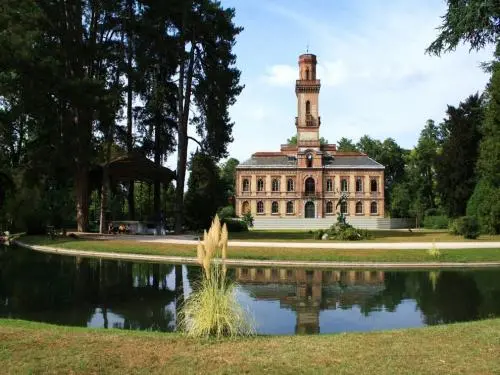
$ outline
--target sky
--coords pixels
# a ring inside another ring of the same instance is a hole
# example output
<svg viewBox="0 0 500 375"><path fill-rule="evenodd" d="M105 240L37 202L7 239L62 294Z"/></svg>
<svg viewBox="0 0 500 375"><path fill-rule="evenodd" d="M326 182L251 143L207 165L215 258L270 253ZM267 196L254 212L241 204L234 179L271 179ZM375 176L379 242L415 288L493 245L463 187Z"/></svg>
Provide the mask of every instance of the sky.
<svg viewBox="0 0 500 375"><path fill-rule="evenodd" d="M294 87L298 74L298 56L307 51L316 55L318 61L317 76L321 81L319 108L321 119L320 135L334 144L343 136L357 141L363 134L379 140L391 137L404 148L412 148L417 142L420 132L429 118L439 123L444 118L447 105L457 105L470 95L484 90L489 77L480 69L480 63L491 59L493 48L470 53L467 45L439 57L426 55L425 48L436 38L442 17L446 12L446 1L433 0L222 0L222 5L236 9L235 25L244 27L234 48L237 59L236 65L241 71L241 83L246 86L230 110L234 141L229 147L230 157L235 157L242 162L258 151L279 151L280 145L295 133L296 99ZM175 168L175 158L171 156L168 165Z"/></svg>

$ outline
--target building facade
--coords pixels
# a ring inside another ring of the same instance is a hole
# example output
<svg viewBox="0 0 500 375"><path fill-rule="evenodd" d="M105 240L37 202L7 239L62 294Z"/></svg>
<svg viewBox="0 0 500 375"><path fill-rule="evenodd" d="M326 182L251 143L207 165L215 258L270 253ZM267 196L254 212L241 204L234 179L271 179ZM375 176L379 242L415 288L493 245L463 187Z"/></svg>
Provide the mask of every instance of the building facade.
<svg viewBox="0 0 500 375"><path fill-rule="evenodd" d="M249 211L255 217L274 217L323 218L336 215L339 211L347 216L384 217L384 166L371 159L365 154L357 152L339 152L334 144L320 144L320 125L319 104L320 81L316 76L317 57L312 54L304 54L299 57L299 78L296 82L295 90L297 98L297 116L295 122L297 143L293 145L281 145L280 152L256 152L249 159L238 166L236 172L236 212L239 216ZM342 195L348 199L340 201Z"/></svg>

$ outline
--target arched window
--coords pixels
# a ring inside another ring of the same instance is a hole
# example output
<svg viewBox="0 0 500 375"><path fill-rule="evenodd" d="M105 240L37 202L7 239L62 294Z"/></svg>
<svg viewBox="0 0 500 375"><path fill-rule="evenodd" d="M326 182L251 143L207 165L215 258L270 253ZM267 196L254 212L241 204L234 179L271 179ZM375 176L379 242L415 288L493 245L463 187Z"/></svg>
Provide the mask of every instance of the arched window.
<svg viewBox="0 0 500 375"><path fill-rule="evenodd" d="M306 102L306 115L309 115L310 113L310 102L308 99Z"/></svg>
<svg viewBox="0 0 500 375"><path fill-rule="evenodd" d="M290 192L294 191L294 180L290 178L287 181L287 191Z"/></svg>
<svg viewBox="0 0 500 375"><path fill-rule="evenodd" d="M250 189L250 181L247 179L243 179L242 188L242 189L244 192L248 192Z"/></svg>
<svg viewBox="0 0 500 375"><path fill-rule="evenodd" d="M333 191L333 183L332 179L327 179L326 184L326 191L331 192Z"/></svg>
<svg viewBox="0 0 500 375"><path fill-rule="evenodd" d="M376 179L372 179L370 182L370 191L373 192L377 192L378 190L378 186L377 181Z"/></svg>
<svg viewBox="0 0 500 375"><path fill-rule="evenodd" d="M280 189L279 184L280 186L279 181L279 179L275 178L272 181L272 191L274 192L278 192Z"/></svg>
<svg viewBox="0 0 500 375"><path fill-rule="evenodd" d="M330 201L329 200L326 204L326 213L329 214L333 213L333 203Z"/></svg>
<svg viewBox="0 0 500 375"><path fill-rule="evenodd" d="M356 180L356 192L362 192L363 190L363 186L362 179L361 177L357 177Z"/></svg>
<svg viewBox="0 0 500 375"><path fill-rule="evenodd" d="M373 214L377 214L378 212L378 206L377 202L373 201L372 203L371 201L370 208L370 213Z"/></svg>
<svg viewBox="0 0 500 375"><path fill-rule="evenodd" d="M347 203L346 201L342 201L342 202L340 206L340 210L342 214L347 214Z"/></svg>
<svg viewBox="0 0 500 375"><path fill-rule="evenodd" d="M355 210L356 214L362 214L363 212L363 205L361 201L358 201L356 204Z"/></svg>
<svg viewBox="0 0 500 375"><path fill-rule="evenodd" d="M309 152L306 156L306 161L308 169L309 168L311 168L313 163L313 155L310 153Z"/></svg>
<svg viewBox="0 0 500 375"><path fill-rule="evenodd" d="M242 214L246 214L246 213L250 212L250 205L248 201L244 201L242 204L242 206L241 210Z"/></svg>
<svg viewBox="0 0 500 375"><path fill-rule="evenodd" d="M261 214L264 213L264 203L262 201L258 201L257 204L257 213Z"/></svg>
<svg viewBox="0 0 500 375"><path fill-rule="evenodd" d="M273 201L272 204L272 213L275 214L279 213L279 205L277 201Z"/></svg>
<svg viewBox="0 0 500 375"><path fill-rule="evenodd" d="M314 194L315 192L315 182L313 178L311 177L310 177L306 179L305 184L305 193L308 194Z"/></svg>
<svg viewBox="0 0 500 375"><path fill-rule="evenodd" d="M348 182L346 178L342 178L341 181L341 191L343 192L347 192L348 190Z"/></svg>
<svg viewBox="0 0 500 375"><path fill-rule="evenodd" d="M257 191L262 192L260 191L264 191L264 180L260 178L257 181Z"/></svg>
<svg viewBox="0 0 500 375"><path fill-rule="evenodd" d="M286 207L286 213L289 214L293 214L294 212L294 203L292 201L288 201Z"/></svg>
<svg viewBox="0 0 500 375"><path fill-rule="evenodd" d="M309 75L310 77L309 73L309 69L307 67L306 72L306 77L305 75L307 81L308 79L309 81Z"/></svg>

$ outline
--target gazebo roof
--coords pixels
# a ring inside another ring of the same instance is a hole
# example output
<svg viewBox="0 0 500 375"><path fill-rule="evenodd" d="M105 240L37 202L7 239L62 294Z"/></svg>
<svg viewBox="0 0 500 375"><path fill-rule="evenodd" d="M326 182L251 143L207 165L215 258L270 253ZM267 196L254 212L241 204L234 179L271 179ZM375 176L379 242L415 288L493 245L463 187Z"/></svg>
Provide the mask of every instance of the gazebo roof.
<svg viewBox="0 0 500 375"><path fill-rule="evenodd" d="M176 176L176 173L168 168L162 166L158 166L151 160L139 154L130 154L113 159L108 165L109 169L109 176L112 181L123 181L136 180L148 182L154 182L156 179L165 184L169 184ZM105 164L100 164L91 169L91 179L102 181L102 175Z"/></svg>

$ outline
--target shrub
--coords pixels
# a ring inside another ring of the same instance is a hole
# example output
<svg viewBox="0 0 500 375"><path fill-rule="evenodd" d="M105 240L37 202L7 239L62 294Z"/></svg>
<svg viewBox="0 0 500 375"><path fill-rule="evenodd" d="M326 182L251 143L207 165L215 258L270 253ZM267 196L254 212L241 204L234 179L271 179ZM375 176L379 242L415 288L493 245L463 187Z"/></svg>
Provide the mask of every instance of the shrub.
<svg viewBox="0 0 500 375"><path fill-rule="evenodd" d="M449 219L447 216L443 215L438 215L440 216L425 216L423 222L423 227L429 229L447 229L449 226Z"/></svg>
<svg viewBox="0 0 500 375"><path fill-rule="evenodd" d="M205 231L203 241L198 244L197 251L197 258L204 270L204 277L194 288L189 297L182 306L179 316L179 326L187 335L197 337L220 336L233 336L251 334L253 330L247 319L245 312L238 303L235 294L235 286L226 278L226 268L224 263L227 256L228 233L226 224L222 226L217 215L208 232ZM215 264L212 259L217 257L221 257L221 263Z"/></svg>
<svg viewBox="0 0 500 375"><path fill-rule="evenodd" d="M500 187L496 187L492 184L484 180L480 180L476 185L474 192L470 198L467 205L467 215L477 217L481 232L492 234L500 234Z"/></svg>
<svg viewBox="0 0 500 375"><path fill-rule="evenodd" d="M248 231L248 227L246 223L246 222L241 219L233 218L227 218L223 220L220 221L224 224L226 224L228 232L243 232Z"/></svg>
<svg viewBox="0 0 500 375"><path fill-rule="evenodd" d="M242 219L247 225L247 227L252 228L254 224L254 219L250 212L247 212L243 215Z"/></svg>
<svg viewBox="0 0 500 375"><path fill-rule="evenodd" d="M453 222L450 228L450 233L457 235L462 235L468 239L474 239L478 237L480 233L479 228L479 224L476 218L472 216L465 216L457 219Z"/></svg>
<svg viewBox="0 0 500 375"><path fill-rule="evenodd" d="M316 240L321 240L323 235L326 231L322 229L320 229L313 232L313 239Z"/></svg>
<svg viewBox="0 0 500 375"><path fill-rule="evenodd" d="M337 240L346 241L352 241L366 239L372 238L370 234L367 230L358 229L354 227L347 223L339 223L332 225L326 233L329 235L329 238Z"/></svg>
<svg viewBox="0 0 500 375"><path fill-rule="evenodd" d="M228 205L219 209L217 213L221 221L223 221L228 218L233 218L236 216L234 207L232 205Z"/></svg>

